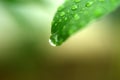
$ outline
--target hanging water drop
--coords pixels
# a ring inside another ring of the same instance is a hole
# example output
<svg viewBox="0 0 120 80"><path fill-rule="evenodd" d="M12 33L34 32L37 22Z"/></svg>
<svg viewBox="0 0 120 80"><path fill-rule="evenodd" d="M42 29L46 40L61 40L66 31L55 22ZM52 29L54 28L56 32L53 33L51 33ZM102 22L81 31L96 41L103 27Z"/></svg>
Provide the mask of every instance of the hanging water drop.
<svg viewBox="0 0 120 80"><path fill-rule="evenodd" d="M49 41L49 42L51 46L56 47L56 46L51 40L50 38Z"/></svg>

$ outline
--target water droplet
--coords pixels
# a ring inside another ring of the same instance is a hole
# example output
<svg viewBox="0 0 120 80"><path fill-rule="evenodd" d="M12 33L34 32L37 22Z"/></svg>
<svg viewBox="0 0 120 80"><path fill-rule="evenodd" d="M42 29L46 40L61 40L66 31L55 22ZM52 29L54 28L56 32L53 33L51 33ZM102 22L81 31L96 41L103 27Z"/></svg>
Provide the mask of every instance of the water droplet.
<svg viewBox="0 0 120 80"><path fill-rule="evenodd" d="M69 18L65 17L65 19L64 17L65 21Z"/></svg>
<svg viewBox="0 0 120 80"><path fill-rule="evenodd" d="M66 11L69 13L70 11L71 10Z"/></svg>
<svg viewBox="0 0 120 80"><path fill-rule="evenodd" d="M69 35L72 35L77 29L77 27L76 26L72 26L72 29L68 31Z"/></svg>
<svg viewBox="0 0 120 80"><path fill-rule="evenodd" d="M59 24L55 23L55 27L56 26Z"/></svg>
<svg viewBox="0 0 120 80"><path fill-rule="evenodd" d="M77 14L75 14L74 17L75 20L77 20L81 17Z"/></svg>
<svg viewBox="0 0 120 80"><path fill-rule="evenodd" d="M104 2L104 0L99 0L100 2Z"/></svg>
<svg viewBox="0 0 120 80"><path fill-rule="evenodd" d="M65 12L61 12L60 15L61 17L65 15Z"/></svg>
<svg viewBox="0 0 120 80"><path fill-rule="evenodd" d="M73 5L71 8L73 10L75 10L79 7L77 5Z"/></svg>
<svg viewBox="0 0 120 80"><path fill-rule="evenodd" d="M58 46L62 44L64 40L63 35L64 32L59 35L58 33L60 32L56 33L53 33L50 37L49 43L53 46Z"/></svg>
<svg viewBox="0 0 120 80"><path fill-rule="evenodd" d="M51 40L50 38L49 41L49 42L51 46L56 47L56 46Z"/></svg>
<svg viewBox="0 0 120 80"><path fill-rule="evenodd" d="M65 30L66 26L65 27L64 25L62 30Z"/></svg>
<svg viewBox="0 0 120 80"><path fill-rule="evenodd" d="M92 2L87 2L85 6L88 7L89 7L94 3Z"/></svg>
<svg viewBox="0 0 120 80"><path fill-rule="evenodd" d="M63 21L61 20L63 19L59 19L59 22Z"/></svg>
<svg viewBox="0 0 120 80"><path fill-rule="evenodd" d="M82 8L81 11L84 11L85 9L86 8Z"/></svg>
<svg viewBox="0 0 120 80"><path fill-rule="evenodd" d="M99 17L105 12L101 9L97 9L94 13L96 17Z"/></svg>
<svg viewBox="0 0 120 80"><path fill-rule="evenodd" d="M81 1L82 0L75 0L73 1L77 3Z"/></svg>

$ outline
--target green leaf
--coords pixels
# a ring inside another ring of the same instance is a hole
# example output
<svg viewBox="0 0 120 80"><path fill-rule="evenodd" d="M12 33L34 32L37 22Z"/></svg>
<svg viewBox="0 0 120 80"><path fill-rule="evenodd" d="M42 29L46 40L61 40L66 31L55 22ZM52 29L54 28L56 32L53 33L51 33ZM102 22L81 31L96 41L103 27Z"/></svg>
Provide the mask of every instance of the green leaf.
<svg viewBox="0 0 120 80"><path fill-rule="evenodd" d="M58 8L58 10L53 20L52 24L51 33L50 42L53 44L57 46L60 45L72 35L79 30L83 28L90 22L96 19L100 19L99 18L108 14L116 9L120 4L120 0L66 0L64 4Z"/></svg>
<svg viewBox="0 0 120 80"><path fill-rule="evenodd" d="M4 2L34 2L38 1L39 2L43 2L43 0L4 0Z"/></svg>
<svg viewBox="0 0 120 80"><path fill-rule="evenodd" d="M48 0L2 0L1 2L9 3L14 4L24 4L35 3L42 4L46 4Z"/></svg>

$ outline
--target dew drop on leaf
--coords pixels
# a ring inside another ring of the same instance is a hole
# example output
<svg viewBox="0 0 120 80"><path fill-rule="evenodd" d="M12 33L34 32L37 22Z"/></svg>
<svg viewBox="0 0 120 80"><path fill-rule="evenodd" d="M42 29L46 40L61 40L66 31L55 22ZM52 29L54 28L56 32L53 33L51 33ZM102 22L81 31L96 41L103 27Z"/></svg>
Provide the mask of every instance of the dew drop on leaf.
<svg viewBox="0 0 120 80"><path fill-rule="evenodd" d="M77 14L75 14L74 17L75 20L77 20L81 17Z"/></svg>
<svg viewBox="0 0 120 80"><path fill-rule="evenodd" d="M69 30L69 35L73 34L75 30L76 32L77 28L76 25L75 27L74 25L72 30Z"/></svg>
<svg viewBox="0 0 120 80"><path fill-rule="evenodd" d="M59 22L63 21L61 20L63 19L59 19Z"/></svg>
<svg viewBox="0 0 120 80"><path fill-rule="evenodd" d="M81 1L82 0L75 0L73 1L77 3Z"/></svg>
<svg viewBox="0 0 120 80"><path fill-rule="evenodd" d="M93 4L92 0L91 2L87 2L85 6L88 7L89 7Z"/></svg>
<svg viewBox="0 0 120 80"><path fill-rule="evenodd" d="M60 15L61 17L65 15L65 12L61 12Z"/></svg>
<svg viewBox="0 0 120 80"><path fill-rule="evenodd" d="M66 11L69 13L70 13L70 10Z"/></svg>
<svg viewBox="0 0 120 80"><path fill-rule="evenodd" d="M57 26L57 23L55 23L55 26Z"/></svg>
<svg viewBox="0 0 120 80"><path fill-rule="evenodd" d="M67 18L67 17L64 18L66 22Z"/></svg>
<svg viewBox="0 0 120 80"><path fill-rule="evenodd" d="M99 0L100 2L104 2L106 0Z"/></svg>
<svg viewBox="0 0 120 80"><path fill-rule="evenodd" d="M96 17L97 17L101 16L104 12L102 9L97 9L94 13Z"/></svg>
<svg viewBox="0 0 120 80"><path fill-rule="evenodd" d="M75 10L79 7L77 5L73 5L71 8L73 10Z"/></svg>

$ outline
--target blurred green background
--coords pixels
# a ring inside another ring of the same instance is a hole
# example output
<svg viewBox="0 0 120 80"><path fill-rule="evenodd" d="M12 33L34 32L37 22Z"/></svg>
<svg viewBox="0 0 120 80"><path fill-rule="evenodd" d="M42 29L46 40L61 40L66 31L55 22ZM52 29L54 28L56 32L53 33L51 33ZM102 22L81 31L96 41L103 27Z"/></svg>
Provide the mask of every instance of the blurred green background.
<svg viewBox="0 0 120 80"><path fill-rule="evenodd" d="M120 63L119 57L120 49L120 22L120 8L117 9L117 10L105 17L96 21L97 22L90 23L87 27L75 34L65 42L62 46L56 47L51 46L48 41L49 41L51 26L51 22L58 7L60 5L65 1L61 0L25 0L27 1L21 0L1 0L0 3L0 80L119 80L120 72L120 67L119 69Z"/></svg>

